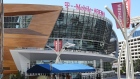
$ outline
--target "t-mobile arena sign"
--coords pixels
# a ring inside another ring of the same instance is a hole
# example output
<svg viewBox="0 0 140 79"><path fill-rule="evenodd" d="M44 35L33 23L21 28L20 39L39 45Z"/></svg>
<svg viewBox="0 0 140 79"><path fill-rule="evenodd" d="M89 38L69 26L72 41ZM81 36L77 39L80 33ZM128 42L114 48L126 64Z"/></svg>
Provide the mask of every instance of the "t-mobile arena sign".
<svg viewBox="0 0 140 79"><path fill-rule="evenodd" d="M99 16L103 16L104 17L105 16L105 12L102 11L98 9L94 8L95 9L88 7L90 6L87 6L79 4L71 5L70 2L65 2L65 6L66 8L70 8L71 7L76 9L77 10L86 11L84 12L88 12L91 13L89 12L93 13L91 12L98 14Z"/></svg>

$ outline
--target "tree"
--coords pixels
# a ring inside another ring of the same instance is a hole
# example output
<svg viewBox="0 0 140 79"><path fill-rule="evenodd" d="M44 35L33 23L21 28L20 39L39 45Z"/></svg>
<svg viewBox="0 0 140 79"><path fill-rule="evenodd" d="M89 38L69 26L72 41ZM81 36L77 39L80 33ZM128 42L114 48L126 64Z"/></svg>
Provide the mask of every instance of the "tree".
<svg viewBox="0 0 140 79"><path fill-rule="evenodd" d="M17 71L19 72L17 74L13 74L10 79L25 79L25 74L23 73L22 75L21 71Z"/></svg>
<svg viewBox="0 0 140 79"><path fill-rule="evenodd" d="M133 62L134 66L134 70L135 72L139 71L140 73L140 59L138 59L139 60L136 60Z"/></svg>
<svg viewBox="0 0 140 79"><path fill-rule="evenodd" d="M139 71L140 73L140 59L138 59L133 62L134 68L134 72L135 72ZM126 63L127 62L123 61L122 66L122 71L120 72L126 72Z"/></svg>
<svg viewBox="0 0 140 79"><path fill-rule="evenodd" d="M122 63L122 68L121 73L127 72L126 71L126 64L125 59Z"/></svg>
<svg viewBox="0 0 140 79"><path fill-rule="evenodd" d="M17 79L21 79L21 71L17 71L19 72L16 74Z"/></svg>

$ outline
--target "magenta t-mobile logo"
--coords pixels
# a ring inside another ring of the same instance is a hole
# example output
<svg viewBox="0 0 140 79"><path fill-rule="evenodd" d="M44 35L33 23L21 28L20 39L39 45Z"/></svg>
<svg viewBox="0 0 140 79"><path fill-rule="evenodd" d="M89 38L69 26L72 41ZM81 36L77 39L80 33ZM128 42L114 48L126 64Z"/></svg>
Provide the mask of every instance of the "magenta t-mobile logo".
<svg viewBox="0 0 140 79"><path fill-rule="evenodd" d="M91 6L80 5L82 4L76 4L74 7L71 3L70 5L70 2L65 2L65 6L68 10L68 8L73 8L80 11L88 12L90 12L88 13L93 12L99 15L104 17L105 15L106 14L102 11L98 9L93 9L89 7Z"/></svg>
<svg viewBox="0 0 140 79"><path fill-rule="evenodd" d="M67 8L71 7L70 6L70 3L69 2L65 2L66 9Z"/></svg>

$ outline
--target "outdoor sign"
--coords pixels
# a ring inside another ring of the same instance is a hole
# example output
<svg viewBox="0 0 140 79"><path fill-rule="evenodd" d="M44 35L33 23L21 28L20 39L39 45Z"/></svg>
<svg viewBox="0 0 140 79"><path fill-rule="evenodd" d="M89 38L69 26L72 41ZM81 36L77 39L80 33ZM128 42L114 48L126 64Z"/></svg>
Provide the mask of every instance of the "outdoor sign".
<svg viewBox="0 0 140 79"><path fill-rule="evenodd" d="M57 39L55 40L54 41L54 45L56 53L57 52L61 51L62 47L62 40L58 39Z"/></svg>
<svg viewBox="0 0 140 79"><path fill-rule="evenodd" d="M119 3L112 3L112 5L113 11L115 15L121 24L123 25L123 9L122 2L117 2ZM117 22L116 23L117 28L120 28Z"/></svg>
<svg viewBox="0 0 140 79"><path fill-rule="evenodd" d="M112 3L112 5L113 11L115 15L121 24L123 25L124 21L122 20L124 19L123 14L123 6L122 2L117 2L119 3ZM126 28L129 28L130 26L130 0L125 0L126 14ZM118 24L117 25L117 21L116 24L117 28L120 28ZM124 28L124 27L123 26L123 28Z"/></svg>
<svg viewBox="0 0 140 79"><path fill-rule="evenodd" d="M86 12L98 14L100 16L105 17L105 12L102 11L98 9L94 8L94 9L88 6L83 5L79 4L75 4L75 5L70 4L70 2L65 2L65 6L68 10L68 8L73 8L77 10L85 11Z"/></svg>

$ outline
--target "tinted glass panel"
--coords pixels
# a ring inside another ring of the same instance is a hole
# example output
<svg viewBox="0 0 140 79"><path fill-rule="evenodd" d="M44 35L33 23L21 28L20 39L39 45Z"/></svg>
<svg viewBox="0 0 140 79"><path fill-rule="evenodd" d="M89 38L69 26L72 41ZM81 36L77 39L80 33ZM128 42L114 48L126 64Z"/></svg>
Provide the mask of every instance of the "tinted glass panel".
<svg viewBox="0 0 140 79"><path fill-rule="evenodd" d="M75 12L74 10L70 12L69 11L65 12L62 12L59 17L51 34L49 41L51 41L52 42L48 42L47 45L51 45L54 46L53 44L53 40L58 38L63 40L63 45L66 42L74 43L75 45L75 47L68 48L70 49L86 51L96 52L104 54L106 54L106 52L108 49L108 45L110 42L112 28L112 24L109 22L99 19L99 17L94 17L93 15L85 13L77 12Z"/></svg>

